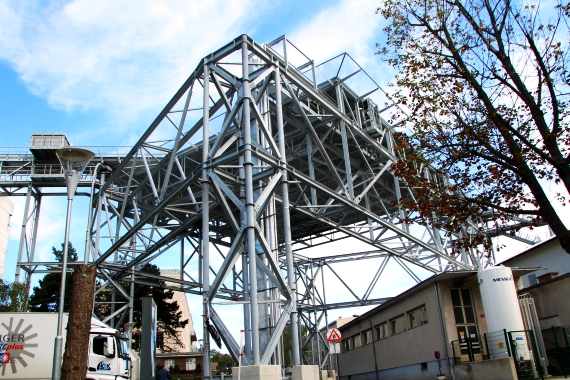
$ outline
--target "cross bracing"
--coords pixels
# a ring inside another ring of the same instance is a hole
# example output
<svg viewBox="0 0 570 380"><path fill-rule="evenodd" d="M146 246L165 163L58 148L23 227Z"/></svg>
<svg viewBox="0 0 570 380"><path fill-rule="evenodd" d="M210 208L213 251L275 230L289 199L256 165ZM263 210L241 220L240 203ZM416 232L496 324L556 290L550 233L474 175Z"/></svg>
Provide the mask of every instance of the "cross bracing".
<svg viewBox="0 0 570 380"><path fill-rule="evenodd" d="M94 185L86 260L97 264L101 290L113 289L114 301L108 321L116 324L132 319L133 283L155 284L203 296L205 352L209 349L208 325L214 325L232 356L237 357L240 347L218 310L227 304L242 307L246 364L280 363L283 354L280 339L286 324L291 325L293 363L327 361L318 355L308 358L304 349L310 345L329 351L317 332L327 321L327 310L381 304L388 299L374 297L374 290L389 263L395 263L418 282L417 268L431 273L485 267L489 259L476 249L453 252L452 241L459 236L423 226L410 226L403 222L407 212L397 205L403 195L413 196L413 190L392 174L391 167L401 153L394 150L393 127L383 117L383 112L367 97L379 87L346 53L317 66L284 37L260 46L245 34L204 58L128 153L115 157L97 156L82 185ZM5 194L30 193L33 199L42 183L34 183L31 164L14 162L8 171L0 171L0 184ZM374 275L363 293L353 289L342 264L360 261L374 267ZM175 281L141 272L143 266L167 256L182 270L180 280ZM335 252L318 258L311 254L311 248L352 238L370 247L363 252ZM37 263L28 253L19 260L18 267L29 273L58 271L58 263ZM349 298L326 302L325 272L345 289ZM477 232L480 224L465 225L461 238ZM95 167L100 162L110 167L113 172L96 174ZM309 328L308 335L299 336L299 322ZM58 178L49 180L44 186L62 186ZM291 60L295 53L301 62Z"/></svg>

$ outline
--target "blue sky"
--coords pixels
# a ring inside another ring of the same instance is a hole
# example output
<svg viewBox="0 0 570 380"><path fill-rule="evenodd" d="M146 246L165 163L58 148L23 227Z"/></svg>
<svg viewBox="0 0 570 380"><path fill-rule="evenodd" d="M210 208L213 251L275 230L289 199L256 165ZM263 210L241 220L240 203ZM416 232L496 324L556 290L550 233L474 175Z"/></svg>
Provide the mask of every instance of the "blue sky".
<svg viewBox="0 0 570 380"><path fill-rule="evenodd" d="M31 132L65 132L74 145L104 150L110 146L129 146L136 141L204 56L245 32L259 43L269 42L284 34L317 64L343 52L348 52L379 84L386 84L390 77L386 66L375 53L375 43L381 39L382 19L374 13L378 4L374 1L259 1L247 0L230 2L216 1L89 1L85 0L44 2L40 1L6 1L0 2L0 129L2 133L0 152L28 147ZM36 253L36 260L52 261L51 247L62 244L65 221L65 200L61 197L43 197ZM11 232L4 277L13 280L24 204L23 198L12 197L15 208L11 223ZM73 206L71 240L82 255L87 219L87 201L77 196ZM401 292L412 283L397 271L394 276L392 295ZM200 317L200 297L189 297L195 320ZM159 264L163 268L170 267L165 257ZM352 315L352 310L342 310L339 315ZM34 275L34 283L42 276ZM239 323L231 328L239 331ZM198 336L202 335L197 323ZM221 312L231 316L231 311Z"/></svg>
<svg viewBox="0 0 570 380"><path fill-rule="evenodd" d="M269 42L284 34L317 64L346 51L383 87L391 80L393 73L376 53L375 43L382 41L382 18L374 13L380 2L359 0L321 1L162 1L115 1L111 0L33 1L0 1L0 151L28 146L31 132L65 132L74 145L103 149L110 146L129 146L135 142L204 56L241 34L246 33L259 43ZM43 201L37 250L39 260L51 260L51 247L60 245L63 239L65 200L47 196ZM12 198L15 208L11 223L11 236L4 275L9 280L13 279L23 210L23 198ZM71 238L79 252L83 252L88 202L81 198L75 198ZM383 290L384 295L396 295L414 283L400 269L391 270L392 287ZM351 309L330 316L352 315ZM191 300L191 307L199 307L199 300Z"/></svg>
<svg viewBox="0 0 570 380"><path fill-rule="evenodd" d="M242 33L248 34L261 44L285 34L314 60L320 62L337 54L348 51L362 64L373 70L382 62L374 54L381 27L381 17L375 14L376 3L372 1L350 1L328 2L320 1L224 2L172 1L166 2L138 1L122 2L77 0L66 2L30 2L8 1L0 4L0 106L2 131L8 131L0 143L2 147L27 146L31 131L65 131L74 145L128 145L137 138L192 71L201 58Z"/></svg>
<svg viewBox="0 0 570 380"><path fill-rule="evenodd" d="M95 3L85 0L44 2L40 1L8 1L0 2L0 109L1 151L28 147L31 132L65 132L74 145L103 150L110 146L130 146L143 132L203 57L241 34L246 33L260 43L268 42L284 34L317 63L343 52L348 52L380 82L387 69L375 53L375 44L381 37L381 17L375 14L377 3L373 1L281 1L263 2L248 0L237 2L201 1L99 1ZM56 230L63 221L59 216L59 207L54 197L44 201L41 221L51 220L49 226L40 224L43 239L38 239L38 251L48 259L51 246L58 244ZM16 249L23 204L21 199L13 199L16 209L12 221L12 241L9 252ZM74 220L78 225L85 219L80 200L74 207ZM6 278L12 278L15 259L9 255L5 273ZM76 239L71 239L78 241L84 237L82 232Z"/></svg>

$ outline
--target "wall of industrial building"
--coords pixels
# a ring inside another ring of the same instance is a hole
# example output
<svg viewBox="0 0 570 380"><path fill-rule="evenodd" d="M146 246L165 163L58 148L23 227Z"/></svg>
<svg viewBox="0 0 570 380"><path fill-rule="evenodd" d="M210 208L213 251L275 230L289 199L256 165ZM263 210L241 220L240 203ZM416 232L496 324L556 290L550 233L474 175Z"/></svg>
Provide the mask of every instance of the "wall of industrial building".
<svg viewBox="0 0 570 380"><path fill-rule="evenodd" d="M472 276L463 281L446 281L438 282L440 291L443 319L446 329L447 341L450 342L459 339L457 331L451 295L451 288L460 288L469 289L473 299L475 317L479 333L488 332L485 316L483 305L476 276ZM451 349L450 344L448 349Z"/></svg>
<svg viewBox="0 0 570 380"><path fill-rule="evenodd" d="M435 351L439 351L441 359L441 370L450 380L453 363L453 355L451 341L458 339L457 326L451 296L451 288L469 289L472 298L478 333L488 332L476 275L471 275L461 279L444 281L432 281L416 291L384 306L377 307L378 311L369 315L373 328L385 321L389 323L391 319L403 314L406 322L405 331L374 342L379 378L386 379L434 379L439 372L439 367L434 355ZM342 379L356 380L375 379L374 354L371 343L357 348L353 348L339 355L339 371ZM361 319L348 325L341 329L343 340L362 333L371 327L369 321ZM421 305L425 305L428 320L426 324L411 329L408 313ZM436 294L440 295L441 318L439 310ZM445 339L442 331L442 324L445 331ZM447 354L451 357L448 361ZM437 282L437 293L435 287Z"/></svg>
<svg viewBox="0 0 570 380"><path fill-rule="evenodd" d="M565 252L557 239L551 239L528 249L514 257L503 262L503 265L513 268L532 268L539 267L538 270L521 276L517 283L519 289L527 288L536 284L541 276L550 273L555 273L559 276L570 273L570 255Z"/></svg>
<svg viewBox="0 0 570 380"><path fill-rule="evenodd" d="M179 337L182 344L175 350L178 352L197 352L197 347L196 334L194 328L192 315L189 308L185 292L174 291L174 294L171 302L177 301L179 309L182 313L181 320L188 320L188 324L182 329L181 328ZM176 279L180 279L180 269L161 269L161 275L167 277ZM167 282L167 285L174 286L180 286L176 283L172 282Z"/></svg>
<svg viewBox="0 0 570 380"><path fill-rule="evenodd" d="M376 361L383 378L390 373L390 378L415 378L420 379L424 377L434 379L434 352L439 350L445 368L445 350L434 286L430 285L390 305L369 316L373 327L385 322L389 325L391 320L404 314L405 330L399 333L380 340L374 340L374 347L376 351ZM343 378L348 379L347 375L351 375L351 379L364 379L375 371L374 360L374 351L371 343L350 350L339 355L339 371ZM408 312L418 308L424 305L427 313L427 323L414 328L410 327ZM351 324L341 332L344 340L371 328L368 320L361 320Z"/></svg>
<svg viewBox="0 0 570 380"><path fill-rule="evenodd" d="M570 293L570 274L554 279L547 282L536 285L527 289L523 289L519 294L523 294L527 293L531 295L534 301L541 329L546 329L552 326L570 326L570 302L561 302L561 300L567 300Z"/></svg>

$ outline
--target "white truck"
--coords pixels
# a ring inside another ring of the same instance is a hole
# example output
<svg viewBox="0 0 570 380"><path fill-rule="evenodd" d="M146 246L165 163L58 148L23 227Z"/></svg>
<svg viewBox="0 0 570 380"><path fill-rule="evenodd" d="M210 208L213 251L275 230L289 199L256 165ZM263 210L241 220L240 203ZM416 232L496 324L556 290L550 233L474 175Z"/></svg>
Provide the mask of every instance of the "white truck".
<svg viewBox="0 0 570 380"><path fill-rule="evenodd" d="M0 379L51 379L53 363L54 341L57 334L57 313L0 313ZM126 336L96 319L92 317L89 344L89 358L86 379L93 380L116 380L123 379L138 380L139 376L138 361L138 355L128 348ZM63 326L67 326L68 314L64 313ZM65 334L63 343L65 348Z"/></svg>

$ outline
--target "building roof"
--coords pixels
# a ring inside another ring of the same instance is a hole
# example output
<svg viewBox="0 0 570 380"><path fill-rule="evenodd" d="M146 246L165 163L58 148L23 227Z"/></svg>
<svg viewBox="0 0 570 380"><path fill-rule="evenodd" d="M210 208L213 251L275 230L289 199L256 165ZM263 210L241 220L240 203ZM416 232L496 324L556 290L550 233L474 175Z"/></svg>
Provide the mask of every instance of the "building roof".
<svg viewBox="0 0 570 380"><path fill-rule="evenodd" d="M496 265L499 265L504 264L517 258L519 258L549 243L558 239L555 235L554 237L548 239L534 245L528 249L510 258L505 260L498 264Z"/></svg>
<svg viewBox="0 0 570 380"><path fill-rule="evenodd" d="M544 281L540 282L536 284L522 289L518 291L519 294L523 294L528 291L536 289L550 284L559 281L570 278L570 273L566 273L566 274Z"/></svg>

